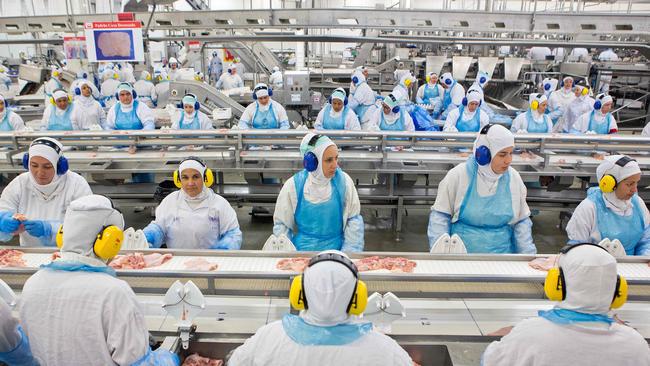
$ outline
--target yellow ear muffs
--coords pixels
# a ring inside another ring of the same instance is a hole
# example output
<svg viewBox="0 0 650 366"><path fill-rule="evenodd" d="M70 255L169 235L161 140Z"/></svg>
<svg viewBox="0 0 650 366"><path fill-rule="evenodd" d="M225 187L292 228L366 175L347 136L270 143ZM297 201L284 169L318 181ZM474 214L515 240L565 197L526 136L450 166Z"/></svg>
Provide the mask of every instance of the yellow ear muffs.
<svg viewBox="0 0 650 366"><path fill-rule="evenodd" d="M367 305L368 300L368 296L367 285L362 281L358 279L356 288L348 308L348 313L352 315L360 315L364 312Z"/></svg>
<svg viewBox="0 0 650 366"><path fill-rule="evenodd" d="M425 78L426 82L429 83L431 79L431 78L428 74Z"/></svg>
<svg viewBox="0 0 650 366"><path fill-rule="evenodd" d="M96 256L104 260L111 259L117 255L123 242L124 235L122 230L118 227L114 225L110 225L103 228L98 235L93 247L94 252Z"/></svg>
<svg viewBox="0 0 650 366"><path fill-rule="evenodd" d="M600 190L604 193L609 193L613 192L616 189L617 185L617 181L616 179L613 175L607 174L601 178L599 182L599 186Z"/></svg>
<svg viewBox="0 0 650 366"><path fill-rule="evenodd" d="M149 75L145 77L145 80L149 81L153 78Z"/></svg>
<svg viewBox="0 0 650 366"><path fill-rule="evenodd" d="M302 285L302 281L303 275L295 276L292 281L290 289L289 296L290 303L293 308L297 310L305 310L305 299L303 290Z"/></svg>
<svg viewBox="0 0 650 366"><path fill-rule="evenodd" d="M530 105L530 106L532 110L537 110L539 107L539 102L537 100L533 100Z"/></svg>
<svg viewBox="0 0 650 366"><path fill-rule="evenodd" d="M584 87L581 92L581 95L585 96L586 95L589 93L589 89L585 87Z"/></svg>
<svg viewBox="0 0 650 366"><path fill-rule="evenodd" d="M406 79L404 83L406 87L410 87L411 83L411 80L410 79Z"/></svg>
<svg viewBox="0 0 650 366"><path fill-rule="evenodd" d="M63 243L63 225L60 225L56 235L55 240L56 244L59 249L62 247Z"/></svg>
<svg viewBox="0 0 650 366"><path fill-rule="evenodd" d="M173 181L175 186L180 189L182 186L180 178L180 175L177 169L173 173Z"/></svg>
<svg viewBox="0 0 650 366"><path fill-rule="evenodd" d="M564 293L562 276L561 269L556 267L549 270L546 277L544 285L544 290L545 294L549 300L554 301L562 301L564 298Z"/></svg>
<svg viewBox="0 0 650 366"><path fill-rule="evenodd" d="M51 98L49 99L51 104L54 106L56 106L56 102L53 97L49 97Z"/></svg>
<svg viewBox="0 0 650 366"><path fill-rule="evenodd" d="M214 183L214 175L211 169L207 168L206 169L204 173L204 184L207 188L211 187Z"/></svg>
<svg viewBox="0 0 650 366"><path fill-rule="evenodd" d="M628 285L626 279L622 276L618 275L617 278L617 282L615 291L613 299L611 306L612 309L617 309L624 305L627 300L628 292Z"/></svg>
<svg viewBox="0 0 650 366"><path fill-rule="evenodd" d="M57 77L61 76L60 75L60 72L58 71L53 71L52 74L52 76Z"/></svg>
<svg viewBox="0 0 650 366"><path fill-rule="evenodd" d="M114 73L113 76L114 79L118 79L119 77L120 76L116 73Z"/></svg>

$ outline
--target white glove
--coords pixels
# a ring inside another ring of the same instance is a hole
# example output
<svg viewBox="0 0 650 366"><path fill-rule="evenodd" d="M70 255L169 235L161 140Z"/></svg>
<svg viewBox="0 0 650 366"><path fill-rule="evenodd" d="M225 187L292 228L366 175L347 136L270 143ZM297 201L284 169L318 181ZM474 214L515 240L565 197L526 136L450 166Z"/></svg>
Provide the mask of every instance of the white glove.
<svg viewBox="0 0 650 366"><path fill-rule="evenodd" d="M449 235L445 233L439 237L431 248L429 253L436 254L444 254L449 253L449 248L451 243L451 239Z"/></svg>
<svg viewBox="0 0 650 366"><path fill-rule="evenodd" d="M621 242L617 238L612 241L608 238L606 238L597 244L602 247L608 251L612 256L617 257L623 257L627 255L625 251L624 247Z"/></svg>
<svg viewBox="0 0 650 366"><path fill-rule="evenodd" d="M231 128L231 130L238 130L240 129L238 124L234 124Z"/></svg>
<svg viewBox="0 0 650 366"><path fill-rule="evenodd" d="M369 131L380 131L380 127L376 124L372 124L369 128Z"/></svg>
<svg viewBox="0 0 650 366"><path fill-rule="evenodd" d="M467 254L467 250L465 245L461 238L456 234L455 234L451 236L451 242L450 249L449 253L456 254Z"/></svg>
<svg viewBox="0 0 650 366"><path fill-rule="evenodd" d="M587 135L595 135L598 134L594 131L591 131L591 130L584 133Z"/></svg>
<svg viewBox="0 0 650 366"><path fill-rule="evenodd" d="M267 239L262 249L264 251L296 251L296 248L285 234L281 234L279 237L273 234Z"/></svg>
<svg viewBox="0 0 650 366"><path fill-rule="evenodd" d="M129 250L134 249L135 230L133 227L129 227L123 231L123 240L122 244L121 249Z"/></svg>
<svg viewBox="0 0 650 366"><path fill-rule="evenodd" d="M515 132L518 134L524 134L528 133L528 131L523 129L520 129Z"/></svg>
<svg viewBox="0 0 650 366"><path fill-rule="evenodd" d="M297 126L296 129L296 130L300 130L303 131L308 130L307 126L303 124L301 124Z"/></svg>
<svg viewBox="0 0 650 366"><path fill-rule="evenodd" d="M134 249L140 250L141 249L149 249L149 245L147 241L146 237L142 229L138 229L135 233L133 239L134 245Z"/></svg>
<svg viewBox="0 0 650 366"><path fill-rule="evenodd" d="M90 132L91 131L99 131L103 130L101 126L98 124L94 124L89 127Z"/></svg>
<svg viewBox="0 0 650 366"><path fill-rule="evenodd" d="M457 128L455 126L451 126L449 127L445 130L443 131L446 132L459 132Z"/></svg>

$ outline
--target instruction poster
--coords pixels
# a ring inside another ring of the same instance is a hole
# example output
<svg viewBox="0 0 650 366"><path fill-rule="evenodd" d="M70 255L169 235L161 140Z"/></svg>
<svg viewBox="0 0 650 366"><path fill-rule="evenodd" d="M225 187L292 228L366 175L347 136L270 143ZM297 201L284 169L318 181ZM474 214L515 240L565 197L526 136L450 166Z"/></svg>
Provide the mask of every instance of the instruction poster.
<svg viewBox="0 0 650 366"><path fill-rule="evenodd" d="M87 59L86 37L64 37L64 51L67 59Z"/></svg>
<svg viewBox="0 0 650 366"><path fill-rule="evenodd" d="M141 25L140 21L128 22L89 22L84 25L85 30L88 58L90 62L108 61L112 62L119 61L144 61L144 49Z"/></svg>

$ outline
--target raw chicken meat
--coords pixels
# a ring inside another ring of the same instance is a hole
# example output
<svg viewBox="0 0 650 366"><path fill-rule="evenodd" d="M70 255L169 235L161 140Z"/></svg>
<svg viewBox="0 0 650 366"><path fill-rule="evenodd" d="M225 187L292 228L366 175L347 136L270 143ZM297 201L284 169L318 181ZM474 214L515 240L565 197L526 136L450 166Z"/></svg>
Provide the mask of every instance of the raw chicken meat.
<svg viewBox="0 0 650 366"><path fill-rule="evenodd" d="M156 253L148 254L144 255L143 253L133 253L125 255L117 255L109 264L112 268L119 269L141 269L159 266L171 259L173 255L169 253L164 254Z"/></svg>
<svg viewBox="0 0 650 366"><path fill-rule="evenodd" d="M180 366L223 366L223 361L221 360L207 358L199 355L195 353L185 358L184 363Z"/></svg>
<svg viewBox="0 0 650 366"><path fill-rule="evenodd" d="M532 153L526 151L522 151L524 152L521 152L520 156L522 159L527 160L535 159L536 155Z"/></svg>
<svg viewBox="0 0 650 366"><path fill-rule="evenodd" d="M51 261L53 261L57 259L61 258L61 256L60 252L53 252L51 256Z"/></svg>
<svg viewBox="0 0 650 366"><path fill-rule="evenodd" d="M0 267L27 267L26 263L22 257L24 253L22 251L11 249L0 249Z"/></svg>
<svg viewBox="0 0 650 366"><path fill-rule="evenodd" d="M280 270L284 270L298 272L303 272L307 266L311 258L304 258L300 257L298 258L292 258L282 259L276 264L276 268Z"/></svg>
<svg viewBox="0 0 650 366"><path fill-rule="evenodd" d="M542 271L548 271L552 268L553 268L556 262L557 257L556 255L544 258L537 258L529 262L528 264L531 268Z"/></svg>
<svg viewBox="0 0 650 366"><path fill-rule="evenodd" d="M102 32L97 38L97 45L104 57L129 57L131 53L131 47L132 47L130 34L122 31L112 31L110 32Z"/></svg>
<svg viewBox="0 0 650 366"><path fill-rule="evenodd" d="M12 234L16 235L19 234L25 231L24 223L23 225L22 222L27 220L27 216L23 214L17 213L13 215L13 218L21 222L18 229Z"/></svg>
<svg viewBox="0 0 650 366"><path fill-rule="evenodd" d="M213 271L218 269L218 264L210 262L203 258L194 258L184 262L185 269L191 270L204 271Z"/></svg>
<svg viewBox="0 0 650 366"><path fill-rule="evenodd" d="M600 161L604 160L605 156L605 154L594 153L593 155L592 153L592 157L597 160L602 160Z"/></svg>
<svg viewBox="0 0 650 366"><path fill-rule="evenodd" d="M360 272L376 270L381 269L385 269L393 272L412 273L417 264L415 262L402 257L389 257L381 258L377 256L373 256L358 260L355 264Z"/></svg>

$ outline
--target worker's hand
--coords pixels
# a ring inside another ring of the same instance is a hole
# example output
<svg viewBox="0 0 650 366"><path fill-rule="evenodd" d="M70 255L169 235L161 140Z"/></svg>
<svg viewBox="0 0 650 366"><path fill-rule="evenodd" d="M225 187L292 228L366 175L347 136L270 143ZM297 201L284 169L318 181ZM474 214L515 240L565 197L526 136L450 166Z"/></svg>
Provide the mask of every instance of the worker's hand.
<svg viewBox="0 0 650 366"><path fill-rule="evenodd" d="M6 211L1 214L0 219L0 231L7 233L12 233L16 231L19 227L21 223L20 221L14 218L11 212Z"/></svg>
<svg viewBox="0 0 650 366"><path fill-rule="evenodd" d="M46 221L40 220L28 220L24 222L25 230L31 235L35 237L43 237L49 235L50 229L50 225Z"/></svg>

